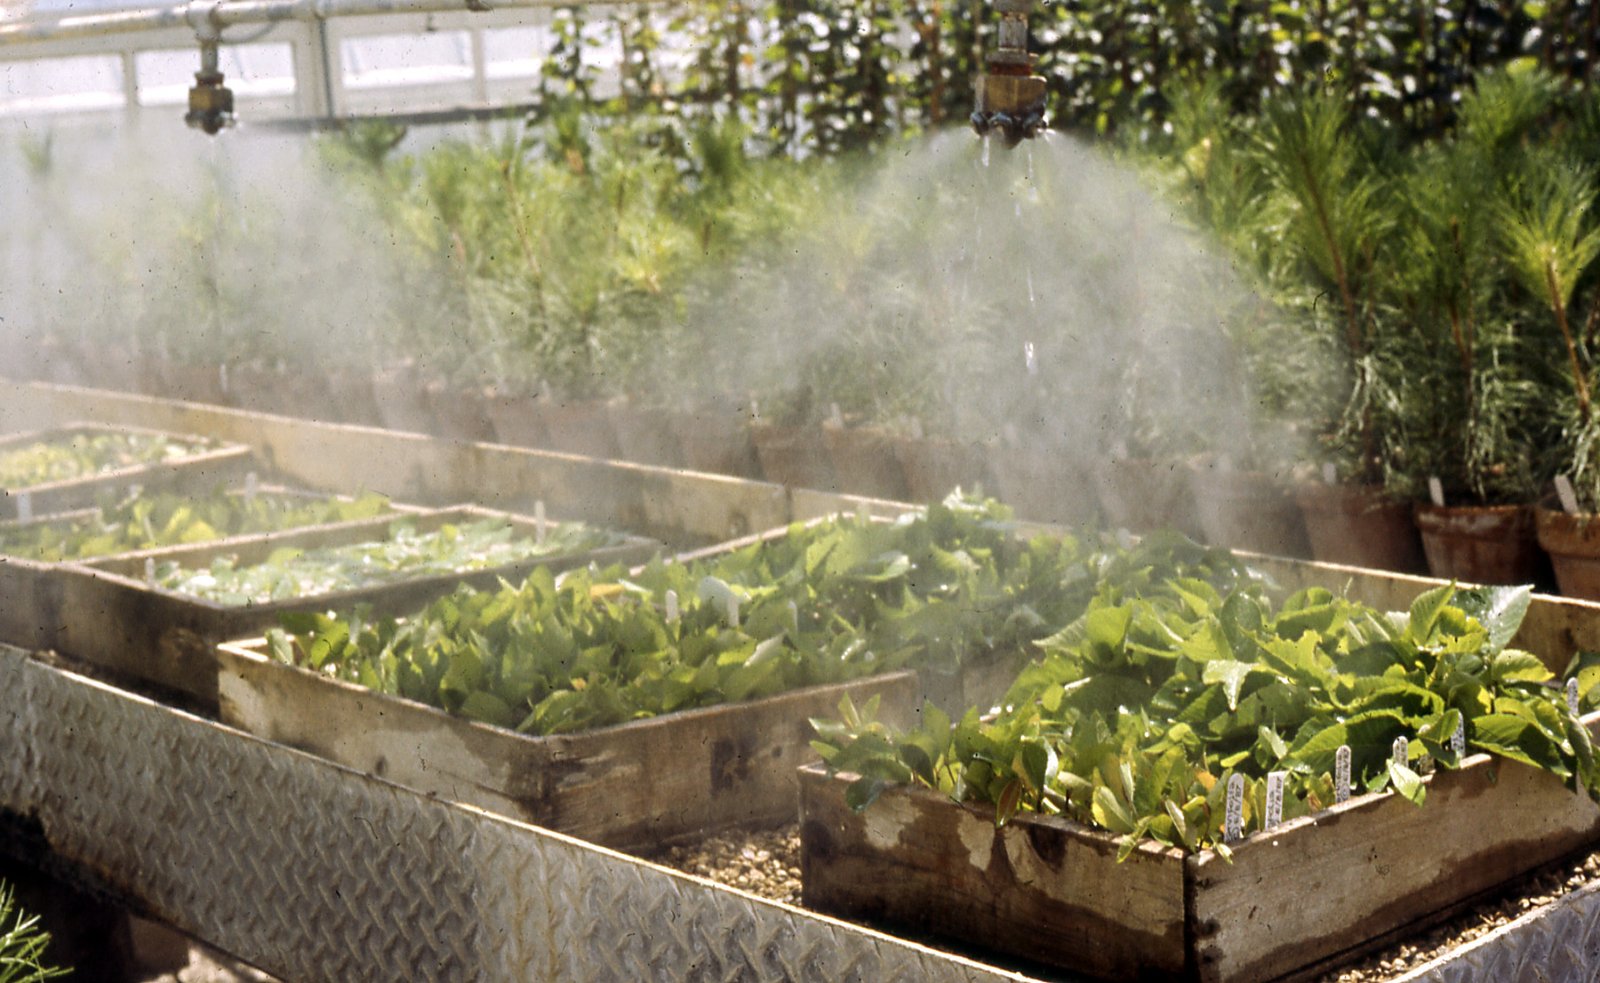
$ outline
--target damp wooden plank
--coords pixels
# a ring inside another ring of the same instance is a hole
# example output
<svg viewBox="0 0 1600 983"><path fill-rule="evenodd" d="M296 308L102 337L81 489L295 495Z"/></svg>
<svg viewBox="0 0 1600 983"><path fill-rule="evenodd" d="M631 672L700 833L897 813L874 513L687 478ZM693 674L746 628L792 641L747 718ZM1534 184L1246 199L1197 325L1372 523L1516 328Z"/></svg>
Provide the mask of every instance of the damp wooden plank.
<svg viewBox="0 0 1600 983"><path fill-rule="evenodd" d="M1117 864L1118 838L1050 817L1021 816L997 829L991 815L921 788L892 788L860 814L849 809L843 793L854 776L828 774L820 767L807 767L800 772L803 897L807 908L945 937L1086 974L1115 979L1161 979L1182 976L1186 960L1183 856L1177 851L1143 844L1123 863Z"/></svg>
<svg viewBox="0 0 1600 983"><path fill-rule="evenodd" d="M0 382L0 430L82 418L92 418L180 432L192 432L251 445L265 464L287 480L346 493L377 491L396 499L442 506L464 501L524 514L542 500L553 514L624 528L680 546L717 542L823 512L854 510L855 498L820 493L806 498L802 506L817 512L797 516L787 490L776 484L557 452L484 443L469 443L371 427L328 423L145 396L39 383Z"/></svg>
<svg viewBox="0 0 1600 983"><path fill-rule="evenodd" d="M1452 912L1527 871L1558 860L1600 840L1600 808L1586 796L1569 791L1555 776L1524 765L1478 754L1460 771L1443 771L1429 777L1426 803L1420 808L1392 794L1364 797L1237 843L1231 864L1209 851L1188 858L1192 903L1189 917L1197 979L1208 981L1278 978L1306 973L1375 948L1385 941Z"/></svg>
<svg viewBox="0 0 1600 983"><path fill-rule="evenodd" d="M220 715L224 723L441 798L463 802L619 849L654 847L729 827L771 825L793 820L797 809L796 767L815 759L808 718L833 714L842 695L861 703L877 694L885 718L905 722L917 692L914 673L895 673L847 683L807 688L758 700L687 710L577 734L532 737L462 719L416 702L382 694L269 660L260 642L227 644L220 648Z"/></svg>

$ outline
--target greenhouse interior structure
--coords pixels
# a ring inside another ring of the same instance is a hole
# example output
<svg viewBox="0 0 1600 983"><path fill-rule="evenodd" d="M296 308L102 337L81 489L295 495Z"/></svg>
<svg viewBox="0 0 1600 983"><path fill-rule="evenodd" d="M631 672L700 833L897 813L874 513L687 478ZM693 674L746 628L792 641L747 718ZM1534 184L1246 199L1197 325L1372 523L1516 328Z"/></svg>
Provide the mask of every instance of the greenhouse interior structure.
<svg viewBox="0 0 1600 983"><path fill-rule="evenodd" d="M210 983L361 981L1592 981L1600 968L1600 1L1270 0L0 0L0 982Z"/></svg>

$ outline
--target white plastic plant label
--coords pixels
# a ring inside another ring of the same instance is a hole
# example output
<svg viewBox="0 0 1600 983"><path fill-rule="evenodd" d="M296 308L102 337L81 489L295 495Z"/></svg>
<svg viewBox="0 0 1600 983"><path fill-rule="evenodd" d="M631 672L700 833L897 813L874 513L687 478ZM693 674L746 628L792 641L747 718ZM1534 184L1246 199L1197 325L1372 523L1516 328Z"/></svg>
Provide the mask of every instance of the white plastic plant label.
<svg viewBox="0 0 1600 983"><path fill-rule="evenodd" d="M1392 759L1394 765L1401 766L1408 766L1409 747L1408 738L1401 736L1395 739L1392 746Z"/></svg>
<svg viewBox="0 0 1600 983"><path fill-rule="evenodd" d="M1555 487L1562 510L1569 514L1576 514L1579 510L1575 491L1567 475L1557 475L1554 480Z"/></svg>
<svg viewBox="0 0 1600 983"><path fill-rule="evenodd" d="M1271 829L1281 824L1283 804L1284 786L1287 772L1282 771L1274 771L1267 775L1265 820L1263 825L1263 829Z"/></svg>
<svg viewBox="0 0 1600 983"><path fill-rule="evenodd" d="M1579 715L1579 685L1577 677L1574 677L1569 679L1566 685L1566 696L1568 708L1574 716Z"/></svg>
<svg viewBox="0 0 1600 983"><path fill-rule="evenodd" d="M1348 745L1341 745L1336 751L1334 780L1335 786L1335 803L1341 803L1348 801L1351 795L1351 750Z"/></svg>
<svg viewBox="0 0 1600 983"><path fill-rule="evenodd" d="M1457 758L1458 762L1466 756L1466 746L1464 726L1464 719L1459 721L1457 727L1453 733L1451 739L1451 748Z"/></svg>
<svg viewBox="0 0 1600 983"><path fill-rule="evenodd" d="M701 599L720 605L723 609L729 627L736 629L740 626L739 612L740 602L738 596L728 584L715 576L706 575L701 581L698 590Z"/></svg>
<svg viewBox="0 0 1600 983"><path fill-rule="evenodd" d="M679 621L680 615L678 593L674 590L668 589L664 595L665 617L667 624L675 624Z"/></svg>
<svg viewBox="0 0 1600 983"><path fill-rule="evenodd" d="M1436 476L1430 476L1428 480L1429 495L1433 505L1441 508L1445 506L1445 498L1441 480Z"/></svg>
<svg viewBox="0 0 1600 983"><path fill-rule="evenodd" d="M1244 786L1244 780L1242 775L1235 773L1228 778L1225 809L1224 839L1227 843L1241 839L1243 826L1242 813Z"/></svg>

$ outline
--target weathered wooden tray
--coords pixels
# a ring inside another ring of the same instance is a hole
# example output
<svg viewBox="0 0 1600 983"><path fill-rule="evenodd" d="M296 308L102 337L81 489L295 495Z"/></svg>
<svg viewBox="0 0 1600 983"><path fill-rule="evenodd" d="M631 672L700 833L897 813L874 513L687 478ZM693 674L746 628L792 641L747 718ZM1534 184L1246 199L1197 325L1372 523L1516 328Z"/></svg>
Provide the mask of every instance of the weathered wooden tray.
<svg viewBox="0 0 1600 983"><path fill-rule="evenodd" d="M453 716L436 708L282 664L267 656L263 639L220 645L220 718L226 724L424 792L471 804L618 849L654 847L729 827L770 825L795 819L797 766L812 760L810 717L831 715L845 693L859 704L877 694L884 718L905 722L916 698L915 675L905 671L844 683L811 687L756 700L683 711L575 734L533 737Z"/></svg>
<svg viewBox="0 0 1600 983"><path fill-rule="evenodd" d="M1055 817L1022 814L997 830L991 811L959 804L924 788L891 787L866 811L854 814L843 801L851 777L811 765L800 770L803 891L806 905L828 912L934 933L1039 963L1111 979L1257 980L1304 978L1452 913L1505 882L1600 839L1600 808L1546 772L1481 754L1468 758L1463 769L1429 775L1426 804L1419 808L1391 793L1367 795L1234 843L1231 863L1210 850L1190 855L1154 844L1140 845L1124 863L1116 863L1120 837ZM1599 712L1584 718L1592 733L1600 729Z"/></svg>
<svg viewBox="0 0 1600 983"><path fill-rule="evenodd" d="M161 549L95 557L87 561L48 562L0 554L0 641L32 649L56 647L58 634L67 624L61 581L83 562L100 562L123 556L143 557L161 555ZM0 530L57 523L79 519L93 519L98 513L94 508L47 515L28 520L0 520ZM326 494L272 485L261 485L256 489L262 495L320 497ZM301 527L234 539L257 539L276 543L308 527ZM392 514L417 514L423 511L416 507L390 502ZM334 528L347 524L339 522L322 528ZM373 520L350 520L363 525ZM247 494L243 489L235 489L235 494Z"/></svg>
<svg viewBox="0 0 1600 983"><path fill-rule="evenodd" d="M253 464L253 451L243 444L208 442L217 446L177 460L130 466L83 477L19 488L0 488L0 519L13 519L19 517L19 507L26 501L26 511L34 516L83 508L94 504L99 496L111 490L137 484L148 488L230 483L242 477ZM162 436L181 441L200 441L206 438L140 428L88 423L75 423L60 427L0 437L0 452L22 445L88 432L137 434L149 436Z"/></svg>
<svg viewBox="0 0 1600 983"><path fill-rule="evenodd" d="M241 564L264 561L273 551L286 547L312 548L385 539L394 517L389 516L223 540L192 546L144 551L63 567L59 580L61 619L50 637L51 648L127 677L186 694L207 709L217 706L215 646L222 641L255 635L277 625L282 613L345 609L364 603L380 614L397 614L418 607L464 583L490 589L502 578L516 580L540 565L562 570L591 563L641 563L661 548L655 541L631 535L618 545L561 556L542 557L468 573L422 575L384 584L243 606L231 606L151 586L143 580L146 563L174 562L200 568L219 556L235 556ZM504 518L522 535L535 535L534 521L467 505L450 509L412 514L408 519L419 531L489 518Z"/></svg>

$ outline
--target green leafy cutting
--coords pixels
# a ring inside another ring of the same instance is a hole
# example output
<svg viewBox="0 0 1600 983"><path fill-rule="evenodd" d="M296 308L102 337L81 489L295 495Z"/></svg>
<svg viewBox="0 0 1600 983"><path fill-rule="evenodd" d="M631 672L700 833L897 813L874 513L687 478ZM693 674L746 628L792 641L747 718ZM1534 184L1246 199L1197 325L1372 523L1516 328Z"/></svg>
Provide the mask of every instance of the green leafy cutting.
<svg viewBox="0 0 1600 983"><path fill-rule="evenodd" d="M1373 793L1388 788L1421 805L1428 769L1461 765L1451 738L1461 726L1467 749L1489 752L1541 768L1599 799L1600 782L1588 731L1571 712L1551 673L1534 655L1507 647L1529 605L1529 588L1464 589L1444 586L1420 595L1405 614L1387 614L1316 588L1299 592L1276 607L1255 583L1227 592L1193 579L1177 578L1133 596L1102 589L1082 616L1038 643L1043 654L1018 676L998 714L986 720L973 708L954 724L930 707L917 728L902 733L864 716L845 700L839 721L815 721L817 749L832 770L858 774L848 797L853 807L865 808L888 782L914 782L946 793L956 800L993 806L997 824L1024 810L1059 815L1124 836L1123 857L1144 839L1193 852L1222 844L1226 779L1233 773L1246 778L1245 829L1261 829L1268 772L1288 772L1283 817L1289 819L1333 804L1333 760L1340 745L1351 749L1353 786ZM1396 737L1409 739L1405 763L1391 760Z"/></svg>
<svg viewBox="0 0 1600 983"><path fill-rule="evenodd" d="M0 488L11 490L94 476L134 466L181 459L193 456L213 445L201 438L178 440L162 435L121 432L98 432L85 430L0 449Z"/></svg>
<svg viewBox="0 0 1600 983"><path fill-rule="evenodd" d="M172 560L156 565L155 582L159 587L233 606L332 593L428 575L458 574L504 566L533 559L579 554L623 542L619 533L577 523L552 525L543 539L521 533L507 520L491 518L419 532L413 519L393 522L382 540L304 550L288 547L278 550L261 563L239 566L236 556L218 557L203 569L187 568Z"/></svg>
<svg viewBox="0 0 1600 983"><path fill-rule="evenodd" d="M270 532L299 527L377 517L392 511L385 496L369 494L353 499L266 492L250 496L234 492L218 491L206 495L188 496L171 493L139 492L87 515L0 525L0 554L43 562L78 560L159 547L206 542L230 536Z"/></svg>
<svg viewBox="0 0 1600 983"><path fill-rule="evenodd" d="M1250 576L1232 557L1173 537L1131 550L1119 544L1092 550L1074 538L1020 539L1003 505L956 496L891 524L842 519L788 529L785 535L715 558L687 564L655 562L630 577L621 570L575 571L557 578L544 571L494 591L459 590L406 620L369 618L365 613L285 618L286 630L269 633L270 651L283 661L488 722L542 735L591 728L689 707L761 697L794 688L857 678L907 666L946 665L1018 651L1080 613L1098 589L1127 590L1167 565L1232 584ZM668 617L668 591L677 596L678 619Z"/></svg>

